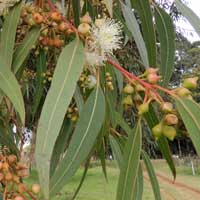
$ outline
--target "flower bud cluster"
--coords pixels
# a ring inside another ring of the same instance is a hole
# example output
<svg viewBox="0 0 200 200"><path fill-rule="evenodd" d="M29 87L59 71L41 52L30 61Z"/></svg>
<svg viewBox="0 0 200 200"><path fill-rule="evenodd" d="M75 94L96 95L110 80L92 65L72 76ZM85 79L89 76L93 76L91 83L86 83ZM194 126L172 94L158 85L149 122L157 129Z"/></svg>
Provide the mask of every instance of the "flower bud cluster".
<svg viewBox="0 0 200 200"><path fill-rule="evenodd" d="M23 39L24 34L32 27L39 26L41 27L41 31L39 39L39 46L43 47L47 51L49 47L56 48L60 49L65 43L64 41L66 36L68 36L72 33L74 33L74 32L69 24L63 20L62 14L58 11L45 11L39 8L32 5L27 5L25 4L22 9L21 14L21 22L19 26L18 27L18 33L17 37L19 41Z"/></svg>
<svg viewBox="0 0 200 200"><path fill-rule="evenodd" d="M67 118L69 118L72 122L76 122L77 121L79 116L78 109L75 105L75 107L72 106L68 108L67 111Z"/></svg>
<svg viewBox="0 0 200 200"><path fill-rule="evenodd" d="M40 192L40 186L37 184L33 184L30 189L26 184L22 183L22 179L29 176L29 171L27 167L24 163L18 161L17 157L13 154L7 155L0 154L0 182L3 187L5 196L5 200L26 200L25 196L28 195L33 199L32 197L34 197L34 200L37 199L33 195L38 195Z"/></svg>

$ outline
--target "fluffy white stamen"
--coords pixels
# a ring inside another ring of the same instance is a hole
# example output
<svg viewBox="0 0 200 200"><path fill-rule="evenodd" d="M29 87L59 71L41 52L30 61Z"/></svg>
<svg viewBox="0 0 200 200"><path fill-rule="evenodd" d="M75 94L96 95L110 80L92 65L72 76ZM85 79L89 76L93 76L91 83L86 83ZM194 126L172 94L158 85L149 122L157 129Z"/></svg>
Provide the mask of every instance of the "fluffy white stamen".
<svg viewBox="0 0 200 200"><path fill-rule="evenodd" d="M114 50L120 49L122 41L121 42L122 36L121 24L116 22L112 19L98 19L98 23L92 26L90 39L87 44L85 52L86 56L86 61L88 65L95 66L99 66L104 65L104 63L109 55L112 55Z"/></svg>

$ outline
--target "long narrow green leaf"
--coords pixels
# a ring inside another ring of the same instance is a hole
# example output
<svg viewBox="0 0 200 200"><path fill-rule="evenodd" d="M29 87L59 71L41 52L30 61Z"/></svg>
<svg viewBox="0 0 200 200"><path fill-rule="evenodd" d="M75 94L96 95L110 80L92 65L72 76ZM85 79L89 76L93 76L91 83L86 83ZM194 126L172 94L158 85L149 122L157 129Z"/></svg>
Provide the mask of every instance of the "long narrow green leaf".
<svg viewBox="0 0 200 200"><path fill-rule="evenodd" d="M123 118L120 113L116 112L114 112L114 115L116 124L120 126L128 135L132 133L132 131L128 124L126 122Z"/></svg>
<svg viewBox="0 0 200 200"><path fill-rule="evenodd" d="M72 0L72 5L74 17L75 24L77 27L80 23L80 0Z"/></svg>
<svg viewBox="0 0 200 200"><path fill-rule="evenodd" d="M0 57L3 58L4 62L5 64L6 62L6 67L11 68L12 61L14 49L16 32L17 27L20 16L22 1L21 2L21 3L16 4L9 13L6 18L4 24L3 29L1 34L0 49Z"/></svg>
<svg viewBox="0 0 200 200"><path fill-rule="evenodd" d="M198 104L192 100L188 99L176 99L176 105L179 112L186 127L189 133L198 155L200 155L200 117L200 108L199 104Z"/></svg>
<svg viewBox="0 0 200 200"><path fill-rule="evenodd" d="M162 83L163 85L167 85L170 79L173 72L174 66L175 46L175 34L174 29L173 22L171 18L165 11L158 7L155 7L155 14L156 26L159 37L160 44L161 60L160 70L162 77L163 81Z"/></svg>
<svg viewBox="0 0 200 200"><path fill-rule="evenodd" d="M117 200L134 200L134 197L135 193L134 193L136 185L136 180L138 172L140 160L141 142L142 133L140 120L139 120L135 128L133 133L129 136L126 147L125 146L124 154L123 165L121 170L118 184L117 195Z"/></svg>
<svg viewBox="0 0 200 200"><path fill-rule="evenodd" d="M40 32L40 28L36 27L32 29L31 30L26 36L23 40L22 42L15 51L13 58L12 69L13 72L16 73L18 73L17 72L25 60L29 53L39 36Z"/></svg>
<svg viewBox="0 0 200 200"><path fill-rule="evenodd" d="M90 158L86 163L84 169L84 171L79 184L76 190L76 192L75 190L73 197L69 200L75 200L83 184L87 174L89 168L90 162Z"/></svg>
<svg viewBox="0 0 200 200"><path fill-rule="evenodd" d="M159 184L157 179L156 176L153 166L146 152L142 151L142 155L147 171L150 179L154 194L155 200L161 200L161 197Z"/></svg>
<svg viewBox="0 0 200 200"><path fill-rule="evenodd" d="M140 18L141 22L142 31L144 40L146 45L148 56L150 66L151 66L155 67L156 65L156 43L156 39L154 27L153 23L153 19L151 7L150 2L149 0L137 1L139 0L131 0L132 6L139 12L137 12Z"/></svg>
<svg viewBox="0 0 200 200"><path fill-rule="evenodd" d="M42 50L39 55L36 62L37 67L36 76L36 87L35 91L33 104L32 109L32 118L34 119L35 114L37 110L41 100L44 88L43 86L45 85L43 85L44 77L43 75L46 71L46 56L44 51Z"/></svg>
<svg viewBox="0 0 200 200"><path fill-rule="evenodd" d="M63 120L66 113L66 109L68 106L74 93L78 79L82 71L84 63L84 57L83 46L78 38L64 48L60 56L56 67L51 85L44 104L39 122L37 134L36 145L36 162L41 184L45 195L48 199L49 189L49 183L50 161L53 150L53 148L62 125Z"/></svg>
<svg viewBox="0 0 200 200"><path fill-rule="evenodd" d="M126 21L126 23L128 27L131 32L134 39L138 48L138 50L139 52L144 65L147 67L149 67L149 63L147 51L144 40L140 31L140 28L133 12L132 9L125 5L126 4L121 3L123 14Z"/></svg>
<svg viewBox="0 0 200 200"><path fill-rule="evenodd" d="M161 136L157 142L159 146L159 148L167 162L174 177L174 180L176 177L176 170L171 153L167 139L163 136ZM152 129L155 125L159 123L159 120L152 106L150 106L149 112L145 114L145 119L147 122L150 129Z"/></svg>
<svg viewBox="0 0 200 200"><path fill-rule="evenodd" d="M114 155L114 159L115 158L120 169L122 168L123 164L123 153L121 147L120 149L120 144L118 143L116 138L114 136L110 135L110 142L112 151Z"/></svg>
<svg viewBox="0 0 200 200"><path fill-rule="evenodd" d="M3 93L8 97L14 106L17 112L18 112L22 122L23 124L25 121L25 110L24 103L21 91L20 86L17 81L14 75L3 61L3 60L0 56L0 88Z"/></svg>
<svg viewBox="0 0 200 200"><path fill-rule="evenodd" d="M73 127L74 127L72 122L68 120L65 119L63 123L62 128L60 132L58 137L57 138L52 155L51 160L50 177L53 176L53 175L55 171L57 166L58 166L62 156L63 156L64 153L67 145L68 140L71 135Z"/></svg>
<svg viewBox="0 0 200 200"><path fill-rule="evenodd" d="M141 163L140 164L139 168L136 182L135 195L135 199L138 200L142 200L143 190L144 185L143 180L144 182L143 177L143 175Z"/></svg>
<svg viewBox="0 0 200 200"><path fill-rule="evenodd" d="M103 92L98 86L91 94L88 99L81 112L79 121L78 121L70 143L67 151L63 160L55 172L51 180L50 185L50 196L54 196L71 178L78 169L83 161L86 159L92 148L95 142L101 128L102 124L104 120L105 112L105 102Z"/></svg>
<svg viewBox="0 0 200 200"><path fill-rule="evenodd" d="M178 8L181 12L183 16L185 16L190 23L195 29L198 35L200 36L200 19L190 8L185 5L179 0L175 0L175 3Z"/></svg>
<svg viewBox="0 0 200 200"><path fill-rule="evenodd" d="M106 158L105 145L104 138L101 138L101 141L98 142L100 142L99 147L97 150L97 154L100 160L103 174L104 174L105 180L108 182L107 170L106 165Z"/></svg>

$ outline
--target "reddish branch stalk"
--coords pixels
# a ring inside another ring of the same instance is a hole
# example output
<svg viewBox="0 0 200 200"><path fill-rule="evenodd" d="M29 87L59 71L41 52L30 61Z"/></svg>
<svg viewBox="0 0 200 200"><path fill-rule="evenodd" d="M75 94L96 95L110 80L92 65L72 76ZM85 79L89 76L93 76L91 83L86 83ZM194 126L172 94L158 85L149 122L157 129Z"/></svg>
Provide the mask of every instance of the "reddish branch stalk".
<svg viewBox="0 0 200 200"><path fill-rule="evenodd" d="M147 89L152 89L152 85L149 84L142 80L138 77L131 73L130 73L126 70L120 65L116 62L112 60L110 58L106 61L111 64L120 71L123 75L127 76L132 79L136 81L142 85Z"/></svg>

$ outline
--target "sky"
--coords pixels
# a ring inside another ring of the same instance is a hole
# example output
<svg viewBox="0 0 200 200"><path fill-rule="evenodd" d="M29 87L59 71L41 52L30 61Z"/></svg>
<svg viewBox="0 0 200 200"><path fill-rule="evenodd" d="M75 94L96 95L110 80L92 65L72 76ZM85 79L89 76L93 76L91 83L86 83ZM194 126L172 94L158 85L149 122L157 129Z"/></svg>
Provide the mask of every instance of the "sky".
<svg viewBox="0 0 200 200"><path fill-rule="evenodd" d="M184 37L185 35L188 39L188 40L192 42L200 40L200 38L196 33L194 29L189 23L190 22L187 22L182 20L178 22L177 25L178 29L180 27L181 29L185 29L184 33L183 31ZM190 7L200 18L200 0L188 0L188 2L187 6Z"/></svg>

